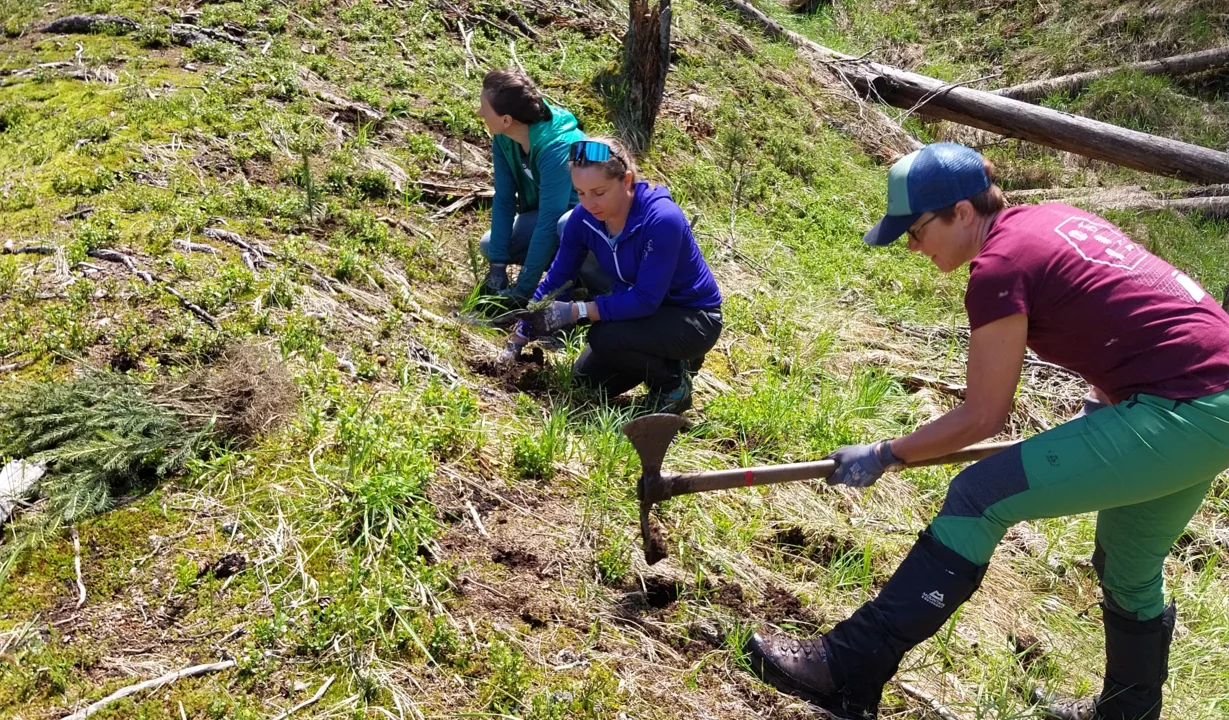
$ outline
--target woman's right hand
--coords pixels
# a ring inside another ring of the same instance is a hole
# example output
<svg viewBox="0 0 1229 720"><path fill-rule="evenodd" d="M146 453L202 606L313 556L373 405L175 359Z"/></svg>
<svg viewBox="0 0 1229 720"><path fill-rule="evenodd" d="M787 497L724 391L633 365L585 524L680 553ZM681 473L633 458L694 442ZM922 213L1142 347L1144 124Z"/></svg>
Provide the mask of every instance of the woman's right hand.
<svg viewBox="0 0 1229 720"><path fill-rule="evenodd" d="M522 334L519 321L516 328L509 336L505 344L504 350L498 356L496 362L500 364L511 363L515 362L530 339Z"/></svg>

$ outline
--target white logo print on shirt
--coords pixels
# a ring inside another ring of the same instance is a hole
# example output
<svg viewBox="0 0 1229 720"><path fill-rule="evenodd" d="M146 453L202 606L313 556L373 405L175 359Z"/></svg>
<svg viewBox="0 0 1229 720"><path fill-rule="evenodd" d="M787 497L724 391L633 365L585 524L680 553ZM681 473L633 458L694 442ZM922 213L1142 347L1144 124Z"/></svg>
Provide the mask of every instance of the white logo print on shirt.
<svg viewBox="0 0 1229 720"><path fill-rule="evenodd" d="M1129 279L1160 291L1178 299L1191 299L1197 304L1207 295L1198 284L1132 241L1114 226L1078 216L1070 216L1058 224L1053 230L1062 237L1088 262L1120 268Z"/></svg>

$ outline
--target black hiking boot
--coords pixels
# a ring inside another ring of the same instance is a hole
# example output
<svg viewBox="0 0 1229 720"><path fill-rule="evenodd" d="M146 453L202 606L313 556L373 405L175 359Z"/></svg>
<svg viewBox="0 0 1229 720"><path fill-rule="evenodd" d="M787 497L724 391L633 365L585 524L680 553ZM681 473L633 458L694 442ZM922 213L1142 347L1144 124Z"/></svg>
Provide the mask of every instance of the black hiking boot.
<svg viewBox="0 0 1229 720"><path fill-rule="evenodd" d="M681 415L692 406L692 387L690 379L685 372L680 377L679 383L673 390L652 390L645 396L645 413L668 413Z"/></svg>
<svg viewBox="0 0 1229 720"><path fill-rule="evenodd" d="M1176 617L1176 606L1172 604L1158 617L1144 621L1127 618L1102 602L1106 641L1106 672L1102 692L1096 698L1075 700L1057 699L1034 690L1033 700L1041 705L1042 716L1054 720L1157 720L1161 717L1163 685L1168 676L1168 659Z"/></svg>
<svg viewBox="0 0 1229 720"><path fill-rule="evenodd" d="M747 642L744 648L749 654L753 672L767 683L780 690L797 696L818 707L828 711L831 716L843 720L861 720L861 716L853 716L841 714L839 695L833 682L822 637L800 640L789 636L772 634L761 631L754 634Z"/></svg>
<svg viewBox="0 0 1229 720"><path fill-rule="evenodd" d="M905 652L939 631L958 607L970 597L980 585L986 566L977 566L940 543L926 529L878 596L822 637L803 641L759 632L746 644L752 671L778 690L796 695L845 720L872 720L877 717L883 686L894 675Z"/></svg>
<svg viewBox="0 0 1229 720"><path fill-rule="evenodd" d="M1037 705L1042 717L1048 720L1093 720L1096 707L1096 698L1086 698L1078 699L1062 698L1055 695L1048 694L1039 688L1034 688L1031 697L1032 702Z"/></svg>

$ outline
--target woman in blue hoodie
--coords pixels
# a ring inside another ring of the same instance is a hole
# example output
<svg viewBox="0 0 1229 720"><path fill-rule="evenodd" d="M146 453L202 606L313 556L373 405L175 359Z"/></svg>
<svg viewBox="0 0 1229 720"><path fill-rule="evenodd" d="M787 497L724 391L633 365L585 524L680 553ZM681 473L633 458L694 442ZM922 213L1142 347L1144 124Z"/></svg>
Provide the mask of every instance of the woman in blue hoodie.
<svg viewBox="0 0 1229 720"><path fill-rule="evenodd" d="M581 202L564 226L559 253L533 296L535 300L553 296L577 278L586 257L592 253L601 269L613 280L613 291L582 304L556 300L528 314L510 338L502 359L514 358L530 337L547 334L584 319L591 323L586 346L572 369L576 381L617 396L643 382L649 387L648 411L683 413L691 404L690 372L697 371L706 353L715 345L722 329L721 295L682 211L664 187L637 181L637 168L623 145L607 137L573 142L568 155L572 181Z"/></svg>
<svg viewBox="0 0 1229 720"><path fill-rule="evenodd" d="M487 292L504 298L510 305L524 306L555 254L564 222L578 199L568 170L567 153L572 143L585 137L571 112L547 104L531 79L521 71L498 69L486 73L478 111L493 136L494 194L490 229L480 241L480 251L491 263L484 285ZM609 283L590 261L583 274L586 286L593 293L606 291ZM510 286L507 271L509 263L523 266L514 285Z"/></svg>

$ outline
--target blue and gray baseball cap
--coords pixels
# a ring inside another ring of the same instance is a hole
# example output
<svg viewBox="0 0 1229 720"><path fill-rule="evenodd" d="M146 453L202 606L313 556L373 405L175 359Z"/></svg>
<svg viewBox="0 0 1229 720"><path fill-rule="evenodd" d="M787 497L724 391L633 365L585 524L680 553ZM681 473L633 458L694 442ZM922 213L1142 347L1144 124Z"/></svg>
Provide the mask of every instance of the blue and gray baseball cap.
<svg viewBox="0 0 1229 720"><path fill-rule="evenodd" d="M924 212L945 208L987 189L992 184L986 173L982 156L972 148L956 143L937 143L929 145L902 158L893 165L888 174L888 201L887 213L864 237L864 242L873 246L886 246L904 234Z"/></svg>

